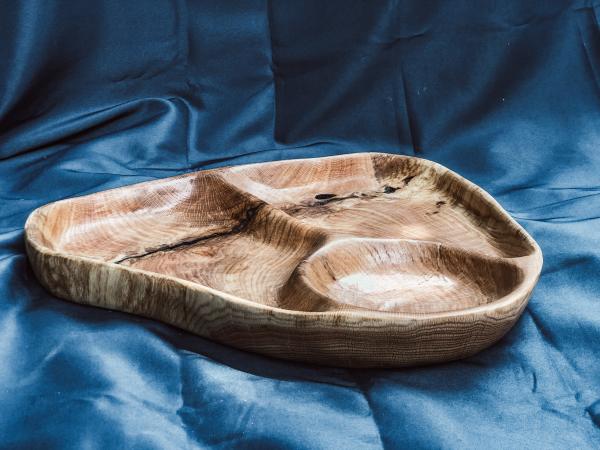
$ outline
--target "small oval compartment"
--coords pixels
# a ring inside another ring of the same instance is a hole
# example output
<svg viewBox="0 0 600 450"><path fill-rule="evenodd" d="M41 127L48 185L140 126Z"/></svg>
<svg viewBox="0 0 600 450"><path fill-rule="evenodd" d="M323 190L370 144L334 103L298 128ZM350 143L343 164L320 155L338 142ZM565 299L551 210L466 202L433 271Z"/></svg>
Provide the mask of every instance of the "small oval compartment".
<svg viewBox="0 0 600 450"><path fill-rule="evenodd" d="M355 238L335 241L316 252L299 267L288 285L285 308L318 311L356 308L381 311L415 314L426 314L461 310L486 304L499 299L513 291L523 279L523 272L519 267L499 258L492 258L430 242L404 240Z"/></svg>

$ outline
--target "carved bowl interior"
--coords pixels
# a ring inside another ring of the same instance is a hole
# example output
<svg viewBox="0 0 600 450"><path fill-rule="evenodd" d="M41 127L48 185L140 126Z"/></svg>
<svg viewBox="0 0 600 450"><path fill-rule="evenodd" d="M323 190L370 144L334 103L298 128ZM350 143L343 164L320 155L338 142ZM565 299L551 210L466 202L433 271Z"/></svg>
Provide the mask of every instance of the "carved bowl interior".
<svg viewBox="0 0 600 450"><path fill-rule="evenodd" d="M334 157L258 164L203 171L52 203L33 212L25 228L28 251L37 277L54 294L73 301L126 311L158 319L237 347L286 358L348 366L397 366L441 361L467 356L499 339L519 317L540 274L542 259L538 245L487 193L444 167L418 158L381 154L359 154ZM306 339L310 330L322 339L318 343ZM420 324L432 331L425 335ZM211 315L216 308L223 314Z"/></svg>
<svg viewBox="0 0 600 450"><path fill-rule="evenodd" d="M483 305L501 298L511 292L523 280L523 271L516 266L498 259L488 258L436 243L403 240L354 238L338 240L318 250L299 266L292 280L293 290L289 291L288 298L296 299L295 308L311 311L324 310L339 307L346 307L419 314L452 311Z"/></svg>

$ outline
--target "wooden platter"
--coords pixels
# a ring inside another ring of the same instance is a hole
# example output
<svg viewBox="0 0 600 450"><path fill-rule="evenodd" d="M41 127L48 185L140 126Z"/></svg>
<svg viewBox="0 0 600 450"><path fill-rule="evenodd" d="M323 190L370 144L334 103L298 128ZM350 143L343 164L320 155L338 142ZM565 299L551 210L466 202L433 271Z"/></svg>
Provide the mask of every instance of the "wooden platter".
<svg viewBox="0 0 600 450"><path fill-rule="evenodd" d="M205 337L246 350L286 359L349 367L394 367L438 362L467 357L499 340L512 326L524 309L541 271L542 255L539 246L485 191L437 163L412 157L372 153L364 153L332 157L265 163L202 171L55 202L35 210L24 226L29 259L40 282L56 296L76 302L133 313L160 320Z"/></svg>

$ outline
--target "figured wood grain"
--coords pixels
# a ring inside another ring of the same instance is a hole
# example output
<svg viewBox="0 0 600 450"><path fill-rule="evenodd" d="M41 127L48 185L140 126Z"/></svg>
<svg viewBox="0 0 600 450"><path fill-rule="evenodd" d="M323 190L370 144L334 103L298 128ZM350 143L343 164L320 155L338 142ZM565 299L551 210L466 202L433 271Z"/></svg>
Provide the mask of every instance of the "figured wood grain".
<svg viewBox="0 0 600 450"><path fill-rule="evenodd" d="M494 343L510 329L525 307L541 271L542 255L538 245L485 191L437 163L411 157L370 153L266 163L202 171L52 203L33 211L26 224L26 245L31 264L41 283L56 296L80 303L124 311L160 320L225 344L281 358L348 367L389 367L431 363L466 357Z"/></svg>

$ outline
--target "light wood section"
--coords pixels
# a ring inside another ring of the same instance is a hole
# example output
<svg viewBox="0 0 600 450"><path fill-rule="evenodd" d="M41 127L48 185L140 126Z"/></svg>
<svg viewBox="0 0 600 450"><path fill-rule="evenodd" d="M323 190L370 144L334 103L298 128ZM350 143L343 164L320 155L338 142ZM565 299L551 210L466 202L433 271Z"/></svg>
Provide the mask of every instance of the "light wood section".
<svg viewBox="0 0 600 450"><path fill-rule="evenodd" d="M43 285L55 295L75 302L130 312L162 321L239 348L288 359L351 367L387 367L430 363L466 357L495 342L509 330L523 310L541 272L542 254L536 242L483 190L436 163L412 157L372 153L266 163L203 171L52 203L34 211L26 223L27 250L35 273Z"/></svg>

